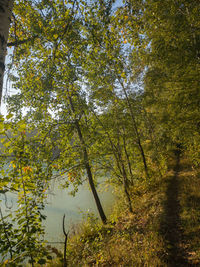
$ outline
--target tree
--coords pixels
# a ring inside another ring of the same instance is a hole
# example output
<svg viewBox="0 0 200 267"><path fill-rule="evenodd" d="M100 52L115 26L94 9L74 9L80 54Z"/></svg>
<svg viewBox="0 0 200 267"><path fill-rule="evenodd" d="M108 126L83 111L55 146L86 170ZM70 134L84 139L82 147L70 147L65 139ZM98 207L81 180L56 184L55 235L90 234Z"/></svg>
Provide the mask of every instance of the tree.
<svg viewBox="0 0 200 267"><path fill-rule="evenodd" d="M12 12L14 0L1 0L0 3L0 103L1 103L3 87L3 79L5 67L5 59L7 48L7 43L9 30L11 19Z"/></svg>
<svg viewBox="0 0 200 267"><path fill-rule="evenodd" d="M45 144L42 144L37 132L33 133L24 122L18 123L10 123L6 122L1 130L1 145L0 194L4 194L6 200L7 192L16 198L16 203L4 209L7 204L2 205L4 201L0 200L0 234L1 240L0 244L1 264L6 263L11 265L22 263L26 258L34 267L34 263L45 262L48 256L48 252L43 241L44 229L42 223L46 216L42 215L47 195L46 191L48 188L49 180L52 175L52 168L50 164L51 160L51 141L46 140ZM49 160L43 161L45 154L49 155Z"/></svg>
<svg viewBox="0 0 200 267"><path fill-rule="evenodd" d="M132 49L126 38L123 25L121 27L121 14L118 14L118 10L114 15L111 15L112 9L103 8L107 5L105 0L104 7L95 2L86 15L86 25L88 33L87 37L90 44L90 48L87 54L87 60L85 65L86 73L86 78L88 82L90 93L97 105L102 107L109 106L109 104L119 98L123 98L126 108L129 112L132 123L132 127L133 139L136 144L142 159L146 178L149 178L147 161L137 120L137 116L134 110L131 99L138 89L136 85L136 78L138 79L138 76L134 78L132 71L131 59ZM94 16L94 9L98 15ZM102 90L104 90L104 94L102 94Z"/></svg>
<svg viewBox="0 0 200 267"><path fill-rule="evenodd" d="M85 41L82 35L81 21L77 9L76 2L72 3L71 7L67 6L61 0L60 4L49 2L45 13L38 17L38 24L42 25L42 29L43 35L42 39L37 39L32 49L27 44L23 44L18 50L17 54L22 62L19 68L21 72L19 82L15 85L22 91L21 96L23 100L23 104L31 111L34 116L43 110L44 117L43 118L46 123L50 122L57 127L56 129L60 135L65 135L60 131L67 128L60 127L61 124L69 125L73 130L73 135L71 140L69 135L62 141L70 143L65 146L73 146L73 142L79 142L80 147L80 151L76 159L72 161L74 165L81 159L81 168L85 169L87 173L89 183L95 199L99 213L103 223L106 223L106 217L104 213L97 193L94 185L91 168L91 161L89 157L88 149L83 131L83 125L84 120L80 120L85 110L78 110L77 105L81 92L79 84L80 82L81 62L85 58L81 58L83 51L86 47ZM68 169L73 166L67 163L67 159L63 160L62 169ZM65 147L59 144L62 153ZM23 56L19 51L23 49ZM28 25L33 22L27 21ZM53 128L50 132L56 131ZM34 60L31 56L34 55ZM43 102L41 107L41 100Z"/></svg>
<svg viewBox="0 0 200 267"><path fill-rule="evenodd" d="M175 145L180 144L190 155L195 161L199 161L198 149L199 131L198 125L200 120L199 113L199 63L199 18L199 12L198 14L199 4L197 1L177 1L179 2L168 1L161 9L159 3L154 4L149 0L148 12L146 11L145 17L148 22L144 28L151 44L151 50L147 55L149 60L148 69L145 79L146 87L146 100L152 107L153 114L163 127L163 133L166 137L167 142ZM157 30L152 32L153 28Z"/></svg>
<svg viewBox="0 0 200 267"><path fill-rule="evenodd" d="M110 175L110 181L118 185L123 189L129 211L132 212L132 203L131 186L137 183L153 180L153 174L159 170L160 176L165 169L166 151L181 144L189 153L196 165L200 165L199 144L200 138L199 129L199 20L194 19L199 15L196 7L197 1L176 1L168 0L164 3L160 1L146 0L125 1L123 5L115 10L112 4L116 1L94 1L88 5L83 1L74 1L67 4L63 1L28 1L27 9L29 13L28 19L19 1L15 7L17 30L12 24L10 41L14 42L17 36L18 44L22 33L29 42L20 42L15 51L15 63L19 74L14 80L14 87L21 91L9 99L9 112L14 114L12 121L23 125L24 122L39 133L38 138L42 144L39 151L43 151L44 147L47 154L42 154L48 163L48 170L51 175L55 164L61 174L68 174L63 185L65 187L72 183L76 193L86 174L101 218L104 224L106 220L95 186L95 169L98 174L105 173ZM30 216L25 207L32 206L31 202L23 201L26 223ZM17 178L24 183L25 172L21 177L19 171L25 167L18 164ZM9 223L4 220L5 224L3 238L9 243L8 235L6 230ZM59 153L52 158L52 151L55 147ZM30 246L24 249L33 256ZM25 226L27 236L31 239L28 228ZM26 188L33 186L31 178ZM27 114L23 116L22 107L26 109ZM26 190L21 190L25 200ZM13 253L10 244L8 252ZM41 167L38 173L42 174ZM23 143L22 137L19 143Z"/></svg>
<svg viewBox="0 0 200 267"><path fill-rule="evenodd" d="M153 132L157 143L162 151L166 151L179 143L188 152L193 159L198 165L199 159L198 149L199 137L199 100L199 28L199 1L165 1L165 4L160 1L138 1L126 1L125 8L120 10L120 16L127 19L121 20L123 26L126 30L127 41L134 45L132 52L132 63L133 73L138 70L142 75L144 83L144 103L146 114L150 118Z"/></svg>

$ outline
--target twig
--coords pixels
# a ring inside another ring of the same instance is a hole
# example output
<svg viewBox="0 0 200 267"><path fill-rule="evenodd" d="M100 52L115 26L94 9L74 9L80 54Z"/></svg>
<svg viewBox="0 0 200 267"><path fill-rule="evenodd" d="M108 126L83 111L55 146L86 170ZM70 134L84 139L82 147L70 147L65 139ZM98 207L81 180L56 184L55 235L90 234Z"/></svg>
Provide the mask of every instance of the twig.
<svg viewBox="0 0 200 267"><path fill-rule="evenodd" d="M39 37L40 36L36 35L35 36L27 38L28 39L21 40L17 40L7 43L7 47L17 46L23 44L24 44L33 40L34 40L34 39Z"/></svg>
<svg viewBox="0 0 200 267"><path fill-rule="evenodd" d="M69 231L66 233L65 228L65 223L64 225L65 221L65 213L63 216L63 232L65 236L64 247L64 256L63 261L64 259L63 266L63 267L67 267L66 251L67 249L67 242Z"/></svg>

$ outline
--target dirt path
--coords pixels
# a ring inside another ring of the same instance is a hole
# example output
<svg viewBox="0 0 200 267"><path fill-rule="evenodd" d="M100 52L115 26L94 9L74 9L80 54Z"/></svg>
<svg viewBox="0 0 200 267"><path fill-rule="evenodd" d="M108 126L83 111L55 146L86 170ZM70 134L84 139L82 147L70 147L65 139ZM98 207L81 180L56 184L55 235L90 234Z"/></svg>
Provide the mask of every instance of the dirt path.
<svg viewBox="0 0 200 267"><path fill-rule="evenodd" d="M181 228L180 217L180 205L178 197L179 193L179 182L180 160L180 152L176 151L176 164L174 168L174 175L170 177L168 181L167 180L166 200L164 204L164 209L163 218L161 222L160 229L162 235L164 239L167 252L166 262L168 266L196 266L190 264L187 260L187 253L184 248L184 238L183 233Z"/></svg>

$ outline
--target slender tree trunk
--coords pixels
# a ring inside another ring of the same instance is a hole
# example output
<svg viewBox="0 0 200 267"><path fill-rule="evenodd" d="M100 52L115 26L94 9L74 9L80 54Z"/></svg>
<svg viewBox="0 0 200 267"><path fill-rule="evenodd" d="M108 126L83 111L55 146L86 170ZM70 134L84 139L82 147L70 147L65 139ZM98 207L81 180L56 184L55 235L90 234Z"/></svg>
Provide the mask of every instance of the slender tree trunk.
<svg viewBox="0 0 200 267"><path fill-rule="evenodd" d="M3 87L3 79L5 67L5 59L7 47L7 43L9 30L11 20L11 16L13 7L14 0L0 0L0 106L1 104L2 95Z"/></svg>
<svg viewBox="0 0 200 267"><path fill-rule="evenodd" d="M127 103L129 108L132 121L136 136L136 141L138 145L139 149L140 152L142 157L145 173L147 178L149 178L148 168L147 165L146 158L143 147L141 143L141 139L139 134L137 125L135 119L131 105L126 92L125 88L124 87L124 92L126 97Z"/></svg>
<svg viewBox="0 0 200 267"><path fill-rule="evenodd" d="M121 154L121 153L117 148L116 151L114 149L113 152L114 156L116 161L117 167L122 177L123 188L124 190L125 196L127 200L129 210L132 214L133 210L132 207L131 198L129 192L129 188L127 175L123 161ZM113 149L113 146L112 147Z"/></svg>
<svg viewBox="0 0 200 267"><path fill-rule="evenodd" d="M109 134L106 130L103 124L96 114L95 113L93 109L92 111L95 116L97 120L104 130L109 141L111 146L114 157L115 158L117 167L122 177L122 180L124 192L127 199L128 206L131 213L133 212L132 206L131 199L128 188L128 180L124 164L122 159L121 154L119 147L119 146L117 147L112 141Z"/></svg>
<svg viewBox="0 0 200 267"><path fill-rule="evenodd" d="M121 80L119 76L117 76L119 82L122 88L125 95L126 100L128 108L129 108L130 113L136 137L136 141L138 145L140 153L141 153L142 158L145 172L146 178L150 179L149 178L148 167L147 165L146 158L143 147L141 143L141 140L137 125L134 114L131 103L130 103L128 95L126 89L121 81Z"/></svg>
<svg viewBox="0 0 200 267"><path fill-rule="evenodd" d="M132 207L131 198L129 192L129 187L127 174L124 163L124 159L123 158L121 149L120 144L120 132L118 128L117 130L118 146L117 151L119 160L118 164L122 165L121 166L121 168L120 168L122 171L123 184L125 196L126 196L129 209L129 210L132 214L133 210Z"/></svg>
<svg viewBox="0 0 200 267"><path fill-rule="evenodd" d="M137 125L135 119L132 109L132 108L127 95L125 89L124 90L126 97L126 98L130 112L133 124L134 129L135 131L137 143L142 157L144 167L145 171L146 177L149 178L148 169L147 165L146 158L143 147L141 143L141 139L139 134Z"/></svg>
<svg viewBox="0 0 200 267"><path fill-rule="evenodd" d="M137 125L135 119L135 118L132 107L127 94L126 89L121 81L121 79L118 74L118 70L117 70L116 66L111 63L111 66L114 67L115 71L116 78L117 78L121 86L126 98L126 102L127 102L133 124L134 129L136 136L136 141L138 145L139 150L141 154L144 167L146 178L150 179L149 178L148 168L146 158L143 147L141 143L141 139L139 134Z"/></svg>
<svg viewBox="0 0 200 267"><path fill-rule="evenodd" d="M129 185L128 187L128 181L127 176L124 165L122 162L122 166L123 180L124 192L127 199L127 201L129 209L130 212L133 213L131 198L128 190Z"/></svg>
<svg viewBox="0 0 200 267"><path fill-rule="evenodd" d="M156 154L155 158L157 167L160 177L162 177L161 168L160 163L158 158L159 152L158 145L154 132L150 118L149 118L145 109L144 107L143 111L144 109L144 119L147 126L148 132L149 132L149 136L151 140L151 142L155 150Z"/></svg>
<svg viewBox="0 0 200 267"><path fill-rule="evenodd" d="M139 137L138 141L138 145L141 152L143 163L145 171L146 177L149 178L148 169L146 161L146 159L145 155L141 142Z"/></svg>
<svg viewBox="0 0 200 267"><path fill-rule="evenodd" d="M107 219L104 212L99 198L95 187L92 175L91 168L89 162L88 153L86 148L85 145L82 134L80 127L78 122L76 122L76 127L80 141L82 145L84 158L84 163L86 170L89 182L90 187L92 191L96 204L99 214L103 223L105 224L107 220Z"/></svg>
<svg viewBox="0 0 200 267"><path fill-rule="evenodd" d="M94 184L91 168L89 163L89 159L87 150L86 146L82 133L78 120L75 120L75 125L82 147L84 163L85 168L87 173L89 184L93 194L98 211L101 219L104 224L106 224L107 220L98 195ZM75 113L75 112L72 100L70 96L69 95L69 100L72 112Z"/></svg>
<svg viewBox="0 0 200 267"><path fill-rule="evenodd" d="M63 231L65 238L64 245L63 260L63 267L67 267L68 263L67 265L67 259L66 255L67 249L67 245L69 230L66 234L65 225L65 215L64 213L63 220Z"/></svg>
<svg viewBox="0 0 200 267"><path fill-rule="evenodd" d="M122 139L123 137L123 142L124 150L128 166L130 175L131 177L131 182L133 185L133 181L134 177L132 172L131 163L130 161L128 152L126 146L125 134L125 130L123 128L124 135L123 133Z"/></svg>

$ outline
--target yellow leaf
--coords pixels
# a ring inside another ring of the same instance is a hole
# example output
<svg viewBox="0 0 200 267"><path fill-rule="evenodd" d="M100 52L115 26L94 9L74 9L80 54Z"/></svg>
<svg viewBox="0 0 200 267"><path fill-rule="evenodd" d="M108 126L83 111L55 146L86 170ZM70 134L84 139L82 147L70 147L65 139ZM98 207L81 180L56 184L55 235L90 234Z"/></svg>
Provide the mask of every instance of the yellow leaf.
<svg viewBox="0 0 200 267"><path fill-rule="evenodd" d="M23 168L23 171L26 173L28 173L33 171L31 167L29 166L27 166Z"/></svg>

